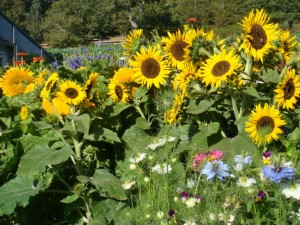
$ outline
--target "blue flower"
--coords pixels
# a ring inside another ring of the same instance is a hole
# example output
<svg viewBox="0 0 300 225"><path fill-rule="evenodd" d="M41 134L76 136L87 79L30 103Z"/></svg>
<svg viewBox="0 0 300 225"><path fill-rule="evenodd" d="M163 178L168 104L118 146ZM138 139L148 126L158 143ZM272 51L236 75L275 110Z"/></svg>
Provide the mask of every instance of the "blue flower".
<svg viewBox="0 0 300 225"><path fill-rule="evenodd" d="M211 162L207 162L204 167L201 171L201 174L203 174L207 176L207 180L213 180L213 179L216 175L218 179L223 180L227 177L229 176L229 166L221 161L219 160L215 160Z"/></svg>
<svg viewBox="0 0 300 225"><path fill-rule="evenodd" d="M277 167L269 165L264 167L263 167L262 171L264 176L268 178L272 181L278 183L279 183L284 179L288 180L292 180L295 173L295 169L294 168L286 167Z"/></svg>
<svg viewBox="0 0 300 225"><path fill-rule="evenodd" d="M240 155L236 155L234 158L234 161L237 163L246 164L250 165L252 162L252 157L250 156L246 156L244 159L244 157Z"/></svg>

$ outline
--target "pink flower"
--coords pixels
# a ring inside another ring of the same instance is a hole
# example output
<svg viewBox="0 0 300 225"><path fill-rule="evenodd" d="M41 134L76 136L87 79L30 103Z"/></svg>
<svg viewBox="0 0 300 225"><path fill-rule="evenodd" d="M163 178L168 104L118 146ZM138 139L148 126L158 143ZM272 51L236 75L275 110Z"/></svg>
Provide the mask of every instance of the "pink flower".
<svg viewBox="0 0 300 225"><path fill-rule="evenodd" d="M210 156L214 159L210 159L210 161L213 160L221 160L219 159L223 158L224 154L222 151L217 150L213 150L210 154Z"/></svg>
<svg viewBox="0 0 300 225"><path fill-rule="evenodd" d="M201 161L205 159L207 155L207 153L201 153L195 157L194 158L192 166L196 167L197 166L201 163Z"/></svg>

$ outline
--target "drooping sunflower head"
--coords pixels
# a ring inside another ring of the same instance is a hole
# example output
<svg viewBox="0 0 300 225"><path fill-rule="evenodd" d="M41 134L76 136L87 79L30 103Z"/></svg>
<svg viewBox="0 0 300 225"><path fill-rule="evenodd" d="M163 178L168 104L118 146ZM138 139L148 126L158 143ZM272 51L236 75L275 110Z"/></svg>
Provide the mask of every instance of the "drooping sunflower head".
<svg viewBox="0 0 300 225"><path fill-rule="evenodd" d="M129 95L129 91L126 86L122 83L118 81L115 79L110 79L110 82L108 86L109 92L109 96L116 102L127 102L130 96Z"/></svg>
<svg viewBox="0 0 300 225"><path fill-rule="evenodd" d="M179 122L179 115L184 98L184 95L180 94L176 94L171 108L164 113L164 118L166 122L166 123L170 124L174 124L178 122Z"/></svg>
<svg viewBox="0 0 300 225"><path fill-rule="evenodd" d="M71 109L70 105L66 103L63 99L59 98L55 98L51 99L43 98L42 103L43 108L46 112L47 114L56 115L67 115L71 114Z"/></svg>
<svg viewBox="0 0 300 225"><path fill-rule="evenodd" d="M3 92L3 94L9 97L10 97L25 93L28 93L34 89L34 79L33 73L31 70L21 67L13 67L9 69L5 72L5 73L0 81L0 88L2 88Z"/></svg>
<svg viewBox="0 0 300 225"><path fill-rule="evenodd" d="M274 92L276 93L275 98L275 102L278 106L288 110L291 110L295 108L295 104L297 103L297 100L300 96L300 79L298 75L296 75L296 73L294 69L287 71L284 78L277 86L277 87Z"/></svg>
<svg viewBox="0 0 300 225"><path fill-rule="evenodd" d="M191 81L197 78L199 78L199 72L195 66L191 63L187 63L189 64L185 64L181 72L174 78L173 83L173 87L174 91L178 90L179 89L183 92L181 93L186 93L188 85Z"/></svg>
<svg viewBox="0 0 300 225"><path fill-rule="evenodd" d="M296 36L291 36L290 32L288 31L281 31L280 34L280 44L278 48L277 49L280 54L282 54L283 58L286 63L290 61L291 57L295 51L295 49L294 49L297 43Z"/></svg>
<svg viewBox="0 0 300 225"><path fill-rule="evenodd" d="M83 101L86 97L86 93L83 87L73 81L69 80L68 80L61 82L59 86L59 90L57 93L57 97L61 99L67 103L71 105L77 105Z"/></svg>
<svg viewBox="0 0 300 225"><path fill-rule="evenodd" d="M257 9L254 14L254 10L251 11L248 17L245 17L240 25L241 25L244 31L242 35L243 39L243 43L241 44L240 49L244 49L246 54L252 55L255 61L259 61L263 62L265 54L269 53L270 49L274 48L273 42L278 39L278 32L277 30L278 24L268 23L270 19L264 10L259 10Z"/></svg>
<svg viewBox="0 0 300 225"><path fill-rule="evenodd" d="M202 80L206 85L206 86L210 85L214 87L218 87L220 86L222 82L226 82L229 76L236 74L237 70L239 70L242 66L243 65L239 63L239 57L235 54L233 50L232 50L227 53L226 50L221 50L223 51L219 53L214 55L210 58L206 60L206 61L200 69L200 76Z"/></svg>
<svg viewBox="0 0 300 225"><path fill-rule="evenodd" d="M58 73L54 72L46 81L42 90L40 94L40 97L43 98L48 98L50 94L51 90L56 82L58 81L59 77Z"/></svg>
<svg viewBox="0 0 300 225"><path fill-rule="evenodd" d="M86 93L87 98L90 99L92 98L92 90L96 87L97 83L97 80L99 76L99 73L95 72L92 72L89 76L88 80L85 82L84 89Z"/></svg>
<svg viewBox="0 0 300 225"><path fill-rule="evenodd" d="M167 63L164 59L161 51L153 47L149 46L148 48L142 48L140 53L138 53L134 56L135 60L131 61L130 64L134 72L133 76L133 80L137 83L141 84L149 89L153 86L158 88L165 83L168 76L170 72L170 68L168 67Z"/></svg>
<svg viewBox="0 0 300 225"><path fill-rule="evenodd" d="M259 145L269 144L272 140L278 140L279 136L278 135L283 133L283 131L279 128L282 126L286 124L286 123L282 118L281 120L281 115L279 111L273 106L269 106L268 104L265 104L262 108L261 105L257 105L254 110L251 111L250 117L248 121L246 122L245 127L246 132L248 132L253 142Z"/></svg>
<svg viewBox="0 0 300 225"><path fill-rule="evenodd" d="M50 71L46 69L44 70L43 70L40 72L39 73L37 79L36 77L36 81L37 85L42 85L46 76L50 74Z"/></svg>
<svg viewBox="0 0 300 225"><path fill-rule="evenodd" d="M182 68L185 62L186 56L185 50L184 50L188 45L187 41L186 40L186 35L181 33L181 32L179 29L175 34L168 32L169 40L168 40L164 49L167 53L166 55L168 58L172 67L174 67L180 69Z"/></svg>
<svg viewBox="0 0 300 225"><path fill-rule="evenodd" d="M211 52L213 52L214 47L216 47L220 49L219 46L219 41L215 40L214 39L214 34L213 30L206 32L202 29L191 29L187 32L186 36L186 40L188 44L188 45L185 49L184 48L185 52L186 61L191 62L197 66L200 67L205 60L211 56Z"/></svg>
<svg viewBox="0 0 300 225"><path fill-rule="evenodd" d="M119 82L124 83L128 83L133 82L133 75L134 73L132 69L130 68L123 67L125 68L121 68L116 71L113 77L113 79L117 80Z"/></svg>
<svg viewBox="0 0 300 225"><path fill-rule="evenodd" d="M136 29L132 31L131 31L127 36L125 40L123 45L124 49L124 54L127 55L132 55L136 54L137 51L138 53L141 47L145 42L144 36L143 34L143 30L141 29Z"/></svg>

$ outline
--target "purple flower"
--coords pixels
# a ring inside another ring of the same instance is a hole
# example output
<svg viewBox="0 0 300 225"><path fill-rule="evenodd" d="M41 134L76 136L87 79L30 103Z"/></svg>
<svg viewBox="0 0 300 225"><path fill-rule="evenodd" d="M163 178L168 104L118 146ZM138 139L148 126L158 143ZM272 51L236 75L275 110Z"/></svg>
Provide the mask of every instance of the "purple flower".
<svg viewBox="0 0 300 225"><path fill-rule="evenodd" d="M201 171L201 174L203 174L207 176L207 180L214 180L212 179L216 176L218 179L223 180L227 177L229 176L229 166L221 161L219 160L215 160L211 162L207 162L204 167Z"/></svg>
<svg viewBox="0 0 300 225"><path fill-rule="evenodd" d="M292 180L295 173L295 169L294 168L279 166L275 166L269 165L264 167L263 167L262 171L264 176L268 178L272 181L278 183L285 179L286 180Z"/></svg>
<svg viewBox="0 0 300 225"><path fill-rule="evenodd" d="M169 216L171 217L175 216L175 211L172 209L170 209L168 213Z"/></svg>
<svg viewBox="0 0 300 225"><path fill-rule="evenodd" d="M271 157L272 153L273 152L264 152L263 155L263 157L267 158Z"/></svg>
<svg viewBox="0 0 300 225"><path fill-rule="evenodd" d="M257 195L255 201L259 203L263 201L266 197L266 195L264 191L262 190L260 190Z"/></svg>

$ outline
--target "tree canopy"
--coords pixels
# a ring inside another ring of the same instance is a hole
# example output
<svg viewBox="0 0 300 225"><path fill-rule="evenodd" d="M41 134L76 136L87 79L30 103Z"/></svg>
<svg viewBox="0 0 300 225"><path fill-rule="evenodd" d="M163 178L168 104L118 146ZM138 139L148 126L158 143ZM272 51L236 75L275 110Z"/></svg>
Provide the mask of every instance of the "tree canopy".
<svg viewBox="0 0 300 225"><path fill-rule="evenodd" d="M235 24L240 21L252 8L264 8L269 14L274 22L285 24L287 28L292 29L294 24L300 21L300 2L296 0L249 0L245 1L241 0L217 0L213 1L207 0L0 0L0 9L15 23L27 32L35 39L39 42L46 42L52 46L59 47L75 46L80 44L84 44L93 39L115 35L125 34L134 28L140 28L144 29L146 34L155 29L160 34L164 34L168 31L172 31L183 26L187 21L188 18L194 17L198 19L197 24L208 29Z"/></svg>

